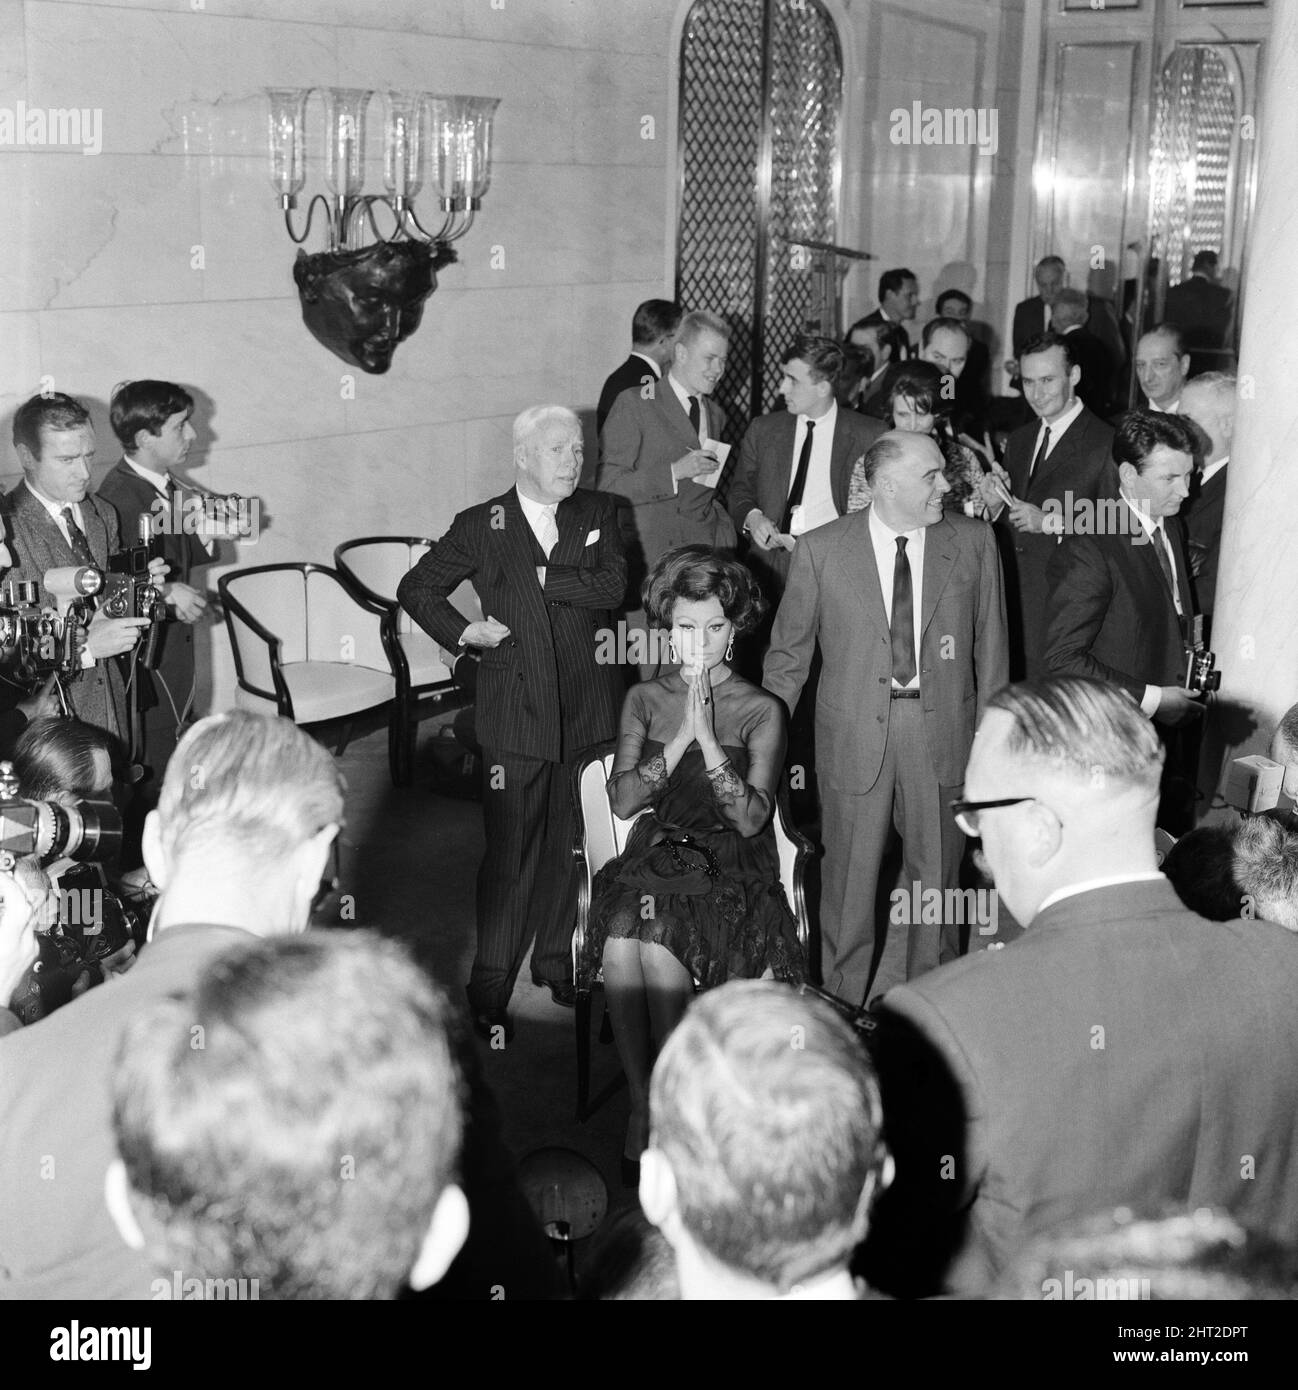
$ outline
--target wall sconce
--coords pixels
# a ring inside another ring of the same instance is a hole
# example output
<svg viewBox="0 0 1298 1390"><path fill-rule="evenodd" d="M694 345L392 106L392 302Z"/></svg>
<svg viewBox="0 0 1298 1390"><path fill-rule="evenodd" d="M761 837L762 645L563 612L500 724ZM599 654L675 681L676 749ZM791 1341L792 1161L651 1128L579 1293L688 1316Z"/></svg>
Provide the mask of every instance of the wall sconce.
<svg viewBox="0 0 1298 1390"><path fill-rule="evenodd" d="M305 184L305 111L310 89L268 89L270 174L291 240L300 248L310 235L318 206L326 223L328 248L313 255L299 249L294 269L306 324L316 338L339 356L373 374L387 371L396 345L418 328L424 299L436 289L436 270L456 259L450 244L467 233L489 187L492 123L500 99L390 91L386 94L383 151L384 194L364 194L365 121L372 90L331 87L322 90L325 120L324 179L328 193L312 196L301 233L295 230L293 213ZM434 232L425 227L415 212L415 201L427 182L435 192L444 220ZM394 219L391 232L384 236L375 217L375 205L383 205Z"/></svg>

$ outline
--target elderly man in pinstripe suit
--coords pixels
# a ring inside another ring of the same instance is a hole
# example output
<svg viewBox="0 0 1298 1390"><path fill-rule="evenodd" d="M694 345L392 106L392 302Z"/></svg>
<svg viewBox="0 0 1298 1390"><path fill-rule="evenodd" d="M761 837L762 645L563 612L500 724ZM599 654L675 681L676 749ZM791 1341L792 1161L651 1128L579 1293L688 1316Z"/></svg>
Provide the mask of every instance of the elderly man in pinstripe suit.
<svg viewBox="0 0 1298 1390"><path fill-rule="evenodd" d="M402 606L441 646L481 648L476 714L477 736L483 750L486 848L477 883L478 949L467 988L476 1030L493 1043L513 1036L506 1007L533 936L532 975L560 1004L573 1004L570 946L575 917L578 867L572 856L571 766L586 747L615 736L623 684L619 669L597 662L598 635L624 597L626 570L612 497L577 487L582 465L582 437L578 418L562 406L540 406L524 411L513 423L516 484L505 493L456 515L449 529L402 581L397 593ZM474 582L486 619L468 623L448 597L466 578Z"/></svg>

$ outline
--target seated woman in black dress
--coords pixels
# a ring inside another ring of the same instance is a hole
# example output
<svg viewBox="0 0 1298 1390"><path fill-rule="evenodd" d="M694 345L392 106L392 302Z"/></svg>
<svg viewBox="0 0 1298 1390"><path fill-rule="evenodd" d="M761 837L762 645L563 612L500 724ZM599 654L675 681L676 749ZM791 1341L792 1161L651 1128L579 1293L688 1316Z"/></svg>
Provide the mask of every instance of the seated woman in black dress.
<svg viewBox="0 0 1298 1390"><path fill-rule="evenodd" d="M784 896L771 821L785 750L784 710L780 702L730 669L734 639L755 627L764 606L757 584L745 566L706 546L686 546L664 554L646 579L642 597L652 625L671 629L671 657L681 668L633 687L623 705L619 746L607 790L614 813L627 819L650 807L634 824L625 852L595 876L586 952L589 966L602 959L608 1007L633 1102L624 1156L637 1162L648 1138L648 1087L655 1051L683 1014L694 991L737 977L800 980L804 969L794 921Z"/></svg>

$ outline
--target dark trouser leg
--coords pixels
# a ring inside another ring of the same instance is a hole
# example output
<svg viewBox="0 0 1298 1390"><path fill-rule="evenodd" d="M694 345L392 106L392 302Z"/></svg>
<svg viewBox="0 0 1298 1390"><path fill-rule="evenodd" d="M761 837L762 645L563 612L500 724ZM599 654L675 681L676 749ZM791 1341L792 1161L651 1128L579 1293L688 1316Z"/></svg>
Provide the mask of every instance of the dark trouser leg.
<svg viewBox="0 0 1298 1390"><path fill-rule="evenodd" d="M533 917L536 933L536 942L532 957L532 972L549 982L571 981L572 977L572 939L575 928L580 867L572 852L575 828L571 786L571 764L546 764L549 770L544 836L539 846Z"/></svg>
<svg viewBox="0 0 1298 1390"><path fill-rule="evenodd" d="M470 1005L476 1010L506 1007L535 929L535 891L545 834L545 818L549 802L552 764L484 748L483 753L483 811L486 848L477 879L477 950L468 987Z"/></svg>

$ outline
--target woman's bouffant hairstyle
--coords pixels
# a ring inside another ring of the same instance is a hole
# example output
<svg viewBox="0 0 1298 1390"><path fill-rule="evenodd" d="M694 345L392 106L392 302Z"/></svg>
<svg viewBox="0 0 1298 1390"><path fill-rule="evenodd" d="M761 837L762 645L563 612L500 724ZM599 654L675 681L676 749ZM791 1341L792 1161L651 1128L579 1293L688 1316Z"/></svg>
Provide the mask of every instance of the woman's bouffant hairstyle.
<svg viewBox="0 0 1298 1390"><path fill-rule="evenodd" d="M898 399L906 399L918 413L940 417L950 413L953 406L953 396L943 394L944 375L936 365L922 361L908 361L899 370L894 378L888 399L889 413Z"/></svg>
<svg viewBox="0 0 1298 1390"><path fill-rule="evenodd" d="M754 576L743 564L710 547L699 545L678 547L664 554L652 568L642 587L642 600L651 624L665 629L671 626L673 610L678 599L701 601L714 597L719 600L726 618L733 623L736 635L747 633L756 627L767 607Z"/></svg>

